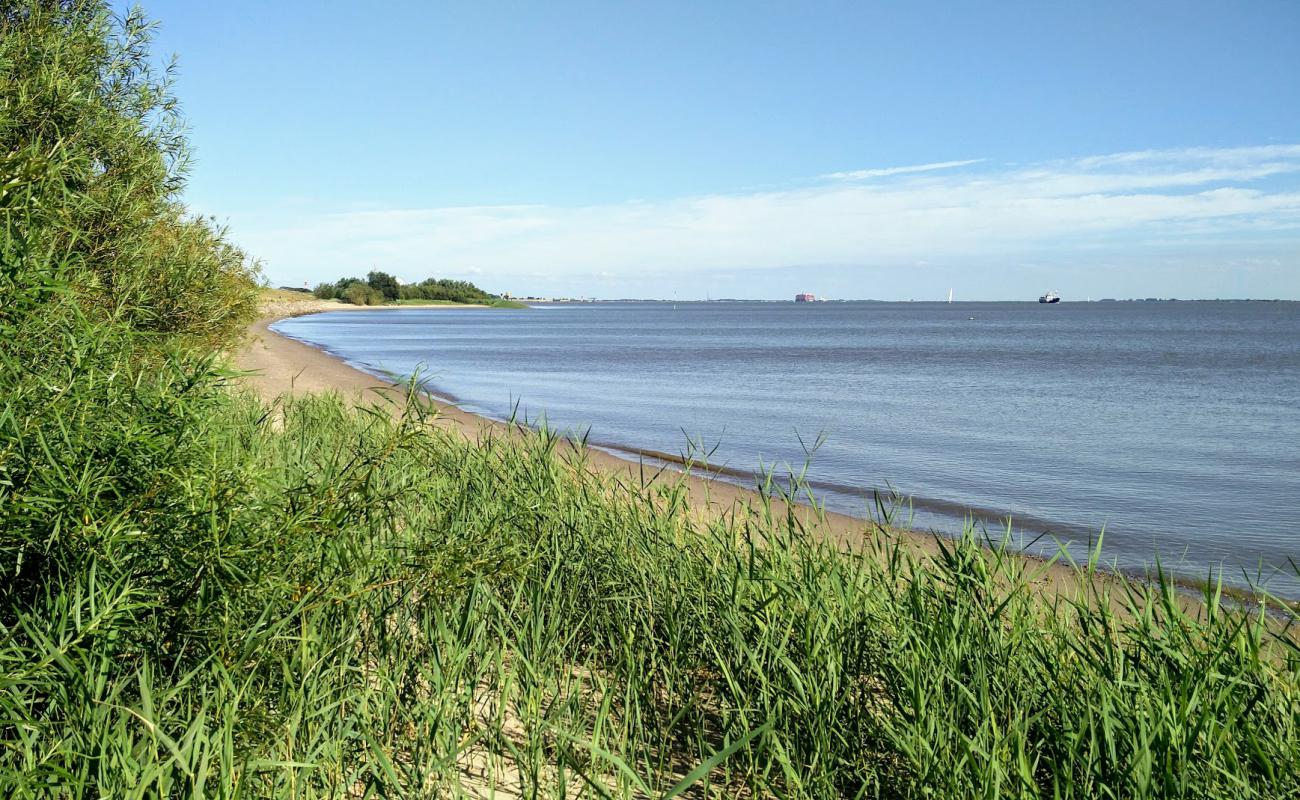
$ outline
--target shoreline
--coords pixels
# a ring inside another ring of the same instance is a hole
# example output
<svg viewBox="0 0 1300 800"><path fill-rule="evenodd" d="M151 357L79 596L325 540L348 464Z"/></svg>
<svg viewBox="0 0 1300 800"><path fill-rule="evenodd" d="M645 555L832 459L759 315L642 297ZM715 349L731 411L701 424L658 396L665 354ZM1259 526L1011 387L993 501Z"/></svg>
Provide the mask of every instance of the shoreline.
<svg viewBox="0 0 1300 800"><path fill-rule="evenodd" d="M283 319L333 311L421 308L491 308L469 305L411 306L359 306L321 301L264 303L261 317L248 327L248 344L231 358L235 367L245 373L239 380L268 403L284 394L339 393L349 404L391 404L396 412L402 405L403 385L353 366L327 350L272 331L269 326ZM656 451L619 444L597 443L581 444L565 439L575 451L580 450L588 468L612 477L632 491L644 490L667 479L683 483L690 510L703 520L739 515L757 516L763 504L758 488L741 485L738 476L730 476L706 463L683 464ZM858 551L866 548L873 539L884 536L903 544L915 555L933 558L952 537L942 533L892 526L886 527L873 520L814 507L804 502L769 498L773 517L792 516L817 536ZM1090 573L1066 560L1013 550L1014 556L1025 562L1028 581L1045 596L1078 597L1081 591L1108 596L1115 607L1124 581L1152 583L1148 576L1102 567ZM455 403L426 391L422 394L437 412L436 423L473 441L486 434L511 434L515 425L465 410ZM1168 576L1187 608L1202 608L1203 584ZM1253 599L1258 594L1224 585L1223 597L1241 600Z"/></svg>
<svg viewBox="0 0 1300 800"><path fill-rule="evenodd" d="M279 320L329 311L391 309L397 311L411 306L330 306L323 303L303 303L304 308L264 308L263 316L248 327L249 343L232 359L236 367L246 373L239 380L268 402L285 394L304 394L335 391L351 404L375 403L401 405L404 386L353 366L323 349L272 331L269 326ZM686 483L692 511L721 515L741 511L753 511L760 497L756 490L701 475L696 471L686 472L622 458L595 446L585 446L569 441L574 450L581 448L588 465L639 487L645 477L666 474L680 478ZM509 434L513 425L462 409L457 405L425 392L424 396L439 413L435 422L472 440L486 433ZM822 511L798 502L792 510L803 524L816 524L822 534L840 539L861 540L874 523L838 512ZM772 499L773 513L785 515L786 502ZM429 306L424 308L469 308L469 306ZM646 458L658 458L656 453L643 451ZM696 465L696 470L707 470L707 465ZM923 534L911 532L918 540Z"/></svg>

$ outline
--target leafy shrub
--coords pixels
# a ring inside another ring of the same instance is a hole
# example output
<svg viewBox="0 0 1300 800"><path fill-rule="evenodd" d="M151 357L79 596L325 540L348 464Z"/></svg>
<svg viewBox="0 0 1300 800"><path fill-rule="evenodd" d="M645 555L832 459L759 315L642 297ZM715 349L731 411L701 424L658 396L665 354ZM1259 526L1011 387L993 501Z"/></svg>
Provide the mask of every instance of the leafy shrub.
<svg viewBox="0 0 1300 800"><path fill-rule="evenodd" d="M380 292L385 300L389 301L398 299L399 295L399 285L396 278L384 272L373 271L367 274L367 284L372 288Z"/></svg>
<svg viewBox="0 0 1300 800"><path fill-rule="evenodd" d="M382 293L364 283L351 283L343 292L340 299L348 303L356 305L382 305L385 299Z"/></svg>
<svg viewBox="0 0 1300 800"><path fill-rule="evenodd" d="M499 299L496 295L489 294L470 282L450 279L427 279L417 284L400 285L394 276L379 271L371 271L365 279L344 277L335 282L318 284L312 292L320 299L338 298L351 303L365 305L375 305L374 295L351 287L362 286L375 290L382 298L379 302L399 300L426 300L459 303L491 304Z"/></svg>
<svg viewBox="0 0 1300 800"><path fill-rule="evenodd" d="M481 289L471 282L448 279L437 279L429 278L417 284L401 287L401 299L418 299L468 303L486 303L498 298Z"/></svg>
<svg viewBox="0 0 1300 800"><path fill-rule="evenodd" d="M141 330L178 336L212 345L236 335L255 306L257 267L209 221L189 216L177 201L189 155L177 102L170 92L170 68L156 70L147 54L153 26L134 10L117 24L105 3L7 0L0 7L0 149L6 184L17 176L42 177L28 184L21 215L10 216L14 235L31 246L37 245L69 268L59 277L75 290L84 312Z"/></svg>

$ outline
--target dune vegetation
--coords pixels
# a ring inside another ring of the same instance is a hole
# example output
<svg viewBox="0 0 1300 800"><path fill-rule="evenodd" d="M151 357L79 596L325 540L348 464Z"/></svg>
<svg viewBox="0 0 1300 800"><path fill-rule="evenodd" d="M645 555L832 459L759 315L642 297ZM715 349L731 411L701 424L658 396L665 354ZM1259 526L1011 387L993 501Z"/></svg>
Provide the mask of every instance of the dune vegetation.
<svg viewBox="0 0 1300 800"><path fill-rule="evenodd" d="M189 216L181 202L187 151L177 104L149 51L149 26L138 13L115 19L103 0L0 0L0 702L0 797L206 797L823 797L1280 798L1300 795L1300 658L1289 609L1263 598L1221 608L1211 587L1203 605L1187 604L1167 582L1090 581L1082 564L1077 593L1046 596L1034 581L1044 566L988 545L975 531L927 556L881 529L849 552L760 500L752 513L706 518L689 510L680 482L633 484L585 466L582 449L545 431L487 435L475 442L430 423L435 411L414 393L392 406L353 408L331 395L266 403L244 391L224 361L256 312L257 268L211 222Z"/></svg>

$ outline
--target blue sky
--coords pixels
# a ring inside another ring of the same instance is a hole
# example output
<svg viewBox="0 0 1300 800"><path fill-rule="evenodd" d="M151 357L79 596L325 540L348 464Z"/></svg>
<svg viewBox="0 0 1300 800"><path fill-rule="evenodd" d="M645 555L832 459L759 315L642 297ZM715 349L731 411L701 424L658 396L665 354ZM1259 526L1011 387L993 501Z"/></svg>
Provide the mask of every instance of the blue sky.
<svg viewBox="0 0 1300 800"><path fill-rule="evenodd" d="M197 151L187 200L196 211L216 216L263 265L272 284L310 283L380 267L409 280L431 275L469 278L492 290L529 294L680 297L727 296L786 298L798 290L836 297L903 299L955 295L968 299L1031 298L1052 287L1072 299L1088 296L1300 297L1300 2L1231 3L655 3L525 4L150 2L145 8L162 23L156 49L180 56L179 90Z"/></svg>

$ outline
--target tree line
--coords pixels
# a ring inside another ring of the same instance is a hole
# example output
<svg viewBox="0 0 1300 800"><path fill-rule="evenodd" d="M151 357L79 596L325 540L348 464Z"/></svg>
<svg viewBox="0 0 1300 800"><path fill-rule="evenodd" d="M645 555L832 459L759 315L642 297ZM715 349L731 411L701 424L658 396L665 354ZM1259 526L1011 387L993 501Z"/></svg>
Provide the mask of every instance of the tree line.
<svg viewBox="0 0 1300 800"><path fill-rule="evenodd" d="M490 294L469 281L429 278L415 284L402 284L393 275L380 271L370 271L366 278L344 277L333 283L326 282L317 285L312 292L319 299L337 299L343 302L358 305L373 305L402 300L421 300L466 303L487 303L500 299L497 295Z"/></svg>

